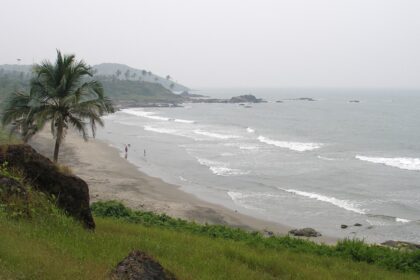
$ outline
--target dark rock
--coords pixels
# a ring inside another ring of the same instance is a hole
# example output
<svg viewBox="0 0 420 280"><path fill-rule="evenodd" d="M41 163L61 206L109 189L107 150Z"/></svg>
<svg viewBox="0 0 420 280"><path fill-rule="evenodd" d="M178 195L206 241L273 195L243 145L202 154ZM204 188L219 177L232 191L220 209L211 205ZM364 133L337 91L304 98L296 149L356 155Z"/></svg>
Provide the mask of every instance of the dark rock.
<svg viewBox="0 0 420 280"><path fill-rule="evenodd" d="M400 249L404 249L412 251L420 250L420 244L412 243L410 242L400 241L389 240L382 243L380 244L382 245L394 248Z"/></svg>
<svg viewBox="0 0 420 280"><path fill-rule="evenodd" d="M289 234L291 234L295 236L314 237L322 236L320 235L322 234L318 232L312 228L305 228L301 229L294 229L289 231Z"/></svg>
<svg viewBox="0 0 420 280"><path fill-rule="evenodd" d="M279 100L277 100L276 103L283 103L283 101Z"/></svg>
<svg viewBox="0 0 420 280"><path fill-rule="evenodd" d="M348 102L353 103L358 103L361 101L357 100L351 100Z"/></svg>
<svg viewBox="0 0 420 280"><path fill-rule="evenodd" d="M27 193L27 190L25 186L20 182L12 178L6 177L0 175L0 201L3 201L8 198L12 196L19 196L26 197Z"/></svg>
<svg viewBox="0 0 420 280"><path fill-rule="evenodd" d="M268 230L264 230L263 233L265 236L270 237L274 236L274 233L273 232Z"/></svg>
<svg viewBox="0 0 420 280"><path fill-rule="evenodd" d="M33 148L28 145L10 145L6 146L0 146L0 164L7 162L10 167L19 169L23 172L25 179L38 190L49 195L53 195L57 200L57 205L82 223L87 229L95 229L95 224L90 210L89 201L89 191L87 183L77 176L61 173L56 166L47 158L36 152Z"/></svg>
<svg viewBox="0 0 420 280"><path fill-rule="evenodd" d="M229 103L258 103L265 102L261 99L257 98L253 95L249 95L251 94L247 95L243 95L235 97L232 97L229 101Z"/></svg>
<svg viewBox="0 0 420 280"><path fill-rule="evenodd" d="M118 280L169 280L176 279L172 274L168 272L157 262L152 258L144 253L137 250L135 250L128 255L125 259L120 262L112 273L111 278Z"/></svg>
<svg viewBox="0 0 420 280"><path fill-rule="evenodd" d="M343 225L342 223L341 228L344 229L348 228L348 226L344 224Z"/></svg>
<svg viewBox="0 0 420 280"><path fill-rule="evenodd" d="M363 225L359 223L355 223L354 226L359 227L361 227Z"/></svg>

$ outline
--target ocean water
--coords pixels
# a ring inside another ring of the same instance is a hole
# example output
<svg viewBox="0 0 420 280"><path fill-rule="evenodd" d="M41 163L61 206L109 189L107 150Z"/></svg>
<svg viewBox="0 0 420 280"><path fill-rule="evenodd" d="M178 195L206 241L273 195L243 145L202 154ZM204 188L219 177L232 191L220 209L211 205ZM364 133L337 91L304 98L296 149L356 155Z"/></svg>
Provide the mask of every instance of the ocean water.
<svg viewBox="0 0 420 280"><path fill-rule="evenodd" d="M183 190L204 199L255 217L295 227L312 227L329 236L362 238L371 242L379 242L391 239L420 242L420 92L396 90L380 91L354 90L213 89L198 92L213 97L227 97L250 93L268 100L268 103L252 104L250 108L236 104L186 104L181 108L137 108L125 109L106 117L105 128L99 130L97 137L120 149L123 156L124 144L130 144L128 159L146 173L181 186ZM317 101L290 100L298 97L311 97ZM341 224L349 225L348 229L340 229ZM354 223L361 223L362 227L354 227ZM359 99L359 103L349 101Z"/></svg>

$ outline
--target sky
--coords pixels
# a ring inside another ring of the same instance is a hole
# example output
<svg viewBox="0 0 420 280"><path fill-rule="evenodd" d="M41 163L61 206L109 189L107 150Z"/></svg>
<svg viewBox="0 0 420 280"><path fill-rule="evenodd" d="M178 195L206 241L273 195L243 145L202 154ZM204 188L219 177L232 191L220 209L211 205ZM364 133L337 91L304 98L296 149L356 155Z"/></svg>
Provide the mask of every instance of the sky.
<svg viewBox="0 0 420 280"><path fill-rule="evenodd" d="M72 53L92 65L104 62L123 63L135 68L150 70L154 73L164 76L169 75L179 82L192 88L221 87L278 87L377 88L411 88L420 89L420 0L221 0L67 0L0 0L0 64L17 64L16 58L22 58L21 64L30 64L46 59L54 59L56 48L66 53Z"/></svg>

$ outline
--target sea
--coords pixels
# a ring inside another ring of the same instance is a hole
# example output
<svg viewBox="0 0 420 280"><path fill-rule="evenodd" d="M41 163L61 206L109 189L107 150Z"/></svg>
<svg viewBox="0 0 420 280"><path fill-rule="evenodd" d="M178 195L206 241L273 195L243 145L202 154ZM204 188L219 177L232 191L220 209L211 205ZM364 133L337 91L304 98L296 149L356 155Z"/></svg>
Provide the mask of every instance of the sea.
<svg viewBox="0 0 420 280"><path fill-rule="evenodd" d="M181 190L205 200L257 218L290 226L294 228L311 227L328 236L340 238L358 238L370 242L382 242L388 240L398 240L420 243L420 91L412 90L310 89L203 89L194 93L220 98L249 94L265 99L268 103L248 104L205 104L189 103L177 108L135 108L123 109L105 118L105 127L97 131L97 138L120 150L124 157L124 146L129 144L127 159L147 174L161 178L165 181L181 186ZM341 225L349 226L342 230Z"/></svg>

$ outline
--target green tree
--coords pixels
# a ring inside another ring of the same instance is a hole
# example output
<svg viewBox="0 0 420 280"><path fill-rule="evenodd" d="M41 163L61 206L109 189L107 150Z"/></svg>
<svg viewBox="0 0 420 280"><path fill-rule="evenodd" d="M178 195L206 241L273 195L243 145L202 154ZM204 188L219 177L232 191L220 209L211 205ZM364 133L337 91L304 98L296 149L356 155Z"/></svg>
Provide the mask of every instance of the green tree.
<svg viewBox="0 0 420 280"><path fill-rule="evenodd" d="M77 129L86 141L88 140L88 126L90 126L94 138L97 124L104 126L101 118L104 114L115 112L110 99L105 96L101 83L92 79L93 71L85 62L76 60L74 55L63 55L57 50L57 58L54 64L48 61L35 65L33 69L35 77L30 81L30 93L18 92L13 93L7 101L2 119L2 125L12 124L12 128L19 130L25 141L42 129L46 124L50 122L51 131L55 140L53 160L57 162L61 143L65 136L67 129L71 126Z"/></svg>
<svg viewBox="0 0 420 280"><path fill-rule="evenodd" d="M118 69L115 74L116 74L116 76L118 79L121 74L121 71Z"/></svg>

